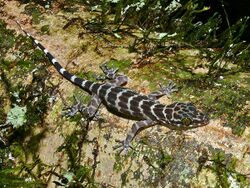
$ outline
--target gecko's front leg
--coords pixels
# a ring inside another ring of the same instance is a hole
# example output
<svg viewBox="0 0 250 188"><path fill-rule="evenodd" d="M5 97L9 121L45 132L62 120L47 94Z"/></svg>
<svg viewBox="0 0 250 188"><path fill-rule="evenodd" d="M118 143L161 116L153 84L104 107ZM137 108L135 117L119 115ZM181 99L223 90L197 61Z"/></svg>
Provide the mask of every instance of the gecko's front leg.
<svg viewBox="0 0 250 188"><path fill-rule="evenodd" d="M101 101L99 97L95 94L93 94L90 102L86 108L82 109L83 113L88 116L86 117L88 118L94 118L99 107L101 103Z"/></svg>
<svg viewBox="0 0 250 188"><path fill-rule="evenodd" d="M150 93L148 96L150 99L155 100L159 99L161 97L167 95L165 96L170 96L170 94L178 90L176 87L177 86L173 83L175 82L170 81L168 85L164 87L165 86L160 85L160 89L157 91Z"/></svg>
<svg viewBox="0 0 250 188"><path fill-rule="evenodd" d="M145 129L152 126L156 124L157 123L153 121L149 119L147 120L145 120L139 121L133 124L130 133L129 132L125 140L123 141L116 140L119 144L113 148L116 149L121 148L119 152L119 155L123 150L126 154L128 150L128 149L131 148L130 144L131 142L138 133L144 129Z"/></svg>

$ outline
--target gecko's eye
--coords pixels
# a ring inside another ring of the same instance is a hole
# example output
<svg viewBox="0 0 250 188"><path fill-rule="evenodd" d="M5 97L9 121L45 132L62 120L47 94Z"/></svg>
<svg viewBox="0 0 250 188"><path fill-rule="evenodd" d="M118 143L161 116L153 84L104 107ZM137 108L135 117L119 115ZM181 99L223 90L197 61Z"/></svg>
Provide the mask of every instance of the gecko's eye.
<svg viewBox="0 0 250 188"><path fill-rule="evenodd" d="M186 117L184 119L183 117L181 121L184 126L189 126L192 122L192 120L190 118Z"/></svg>

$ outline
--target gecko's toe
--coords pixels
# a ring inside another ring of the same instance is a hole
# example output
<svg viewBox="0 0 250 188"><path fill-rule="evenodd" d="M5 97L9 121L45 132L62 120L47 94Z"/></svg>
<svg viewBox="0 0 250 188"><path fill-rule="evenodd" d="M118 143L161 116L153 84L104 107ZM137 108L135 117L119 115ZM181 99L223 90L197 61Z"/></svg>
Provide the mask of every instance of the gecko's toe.
<svg viewBox="0 0 250 188"><path fill-rule="evenodd" d="M131 144L126 144L126 142L124 141L119 140L115 140L118 144L113 147L114 150L118 150L118 152L119 156L121 153L124 153L125 156L128 152L130 147L132 150L133 148L129 145Z"/></svg>

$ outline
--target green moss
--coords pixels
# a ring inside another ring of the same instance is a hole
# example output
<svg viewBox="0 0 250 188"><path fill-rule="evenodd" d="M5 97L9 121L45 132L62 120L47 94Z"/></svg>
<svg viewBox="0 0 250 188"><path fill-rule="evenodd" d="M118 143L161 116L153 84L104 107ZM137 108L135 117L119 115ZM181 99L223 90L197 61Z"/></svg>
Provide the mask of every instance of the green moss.
<svg viewBox="0 0 250 188"><path fill-rule="evenodd" d="M180 79L190 79L194 76L189 72L187 72L180 70L176 72L176 76Z"/></svg>
<svg viewBox="0 0 250 188"><path fill-rule="evenodd" d="M15 188L22 187L43 187L46 185L40 180L35 180L34 176L29 173L23 172L22 174L22 171L26 171L27 167L28 169L28 165L26 166L22 164L25 160L25 155L20 145L16 144L17 145L12 145L7 149L3 149L5 150L0 149L0 176L1 178L0 183L0 187L11 187ZM18 158L18 163L16 163L16 162Z"/></svg>
<svg viewBox="0 0 250 188"><path fill-rule="evenodd" d="M162 151L159 156L161 156L157 158L156 162L160 169L165 169L165 168L169 162L170 163L173 159L174 158L170 155L166 153L165 153Z"/></svg>
<svg viewBox="0 0 250 188"><path fill-rule="evenodd" d="M38 152L40 147L40 143L43 139L44 137L45 139L45 135L47 131L47 129L42 129L44 130L40 130L39 133L35 134L34 133L31 135L29 140L27 140L26 147L26 151L29 151L26 153L31 153L34 158L36 156Z"/></svg>
<svg viewBox="0 0 250 188"><path fill-rule="evenodd" d="M4 170L0 170L1 181L0 182L0 187L8 187L17 188L21 187L32 188L34 187L41 188L45 186L46 185L40 182L41 181L36 181L31 178L29 181L25 180L30 178L19 177L18 175L14 175L13 172L16 169L6 169L9 171Z"/></svg>
<svg viewBox="0 0 250 188"><path fill-rule="evenodd" d="M91 175L92 169L90 167L84 166L79 165L79 166L76 171L76 178L80 180L80 179L84 179L90 177L91 177Z"/></svg>
<svg viewBox="0 0 250 188"><path fill-rule="evenodd" d="M131 65L131 61L129 60L112 60L108 62L108 66L118 68L120 72L121 71L123 72L126 71L124 72L128 71L128 70Z"/></svg>
<svg viewBox="0 0 250 188"><path fill-rule="evenodd" d="M210 169L216 174L217 178L217 186L226 187L233 187L236 185L240 187L246 187L250 185L250 182L248 182L246 175L239 173L235 170L236 166L239 161L231 155L229 154L225 154L225 152L221 150L216 150L216 149L212 151L211 162L212 160L212 165L206 167Z"/></svg>
<svg viewBox="0 0 250 188"><path fill-rule="evenodd" d="M22 146L18 144L14 144L10 146L10 150L13 155L13 157L17 158L21 161L25 161L26 159L26 157Z"/></svg>
<svg viewBox="0 0 250 188"><path fill-rule="evenodd" d="M131 157L131 153L132 151L130 150L127 155L123 157L121 156L117 153L115 155L115 162L113 166L113 170L116 172L119 172L123 170L126 165L125 164L129 161L127 160Z"/></svg>
<svg viewBox="0 0 250 188"><path fill-rule="evenodd" d="M50 29L50 25L46 25L42 26L40 30L41 30L42 33L47 35L48 33L49 35Z"/></svg>
<svg viewBox="0 0 250 188"><path fill-rule="evenodd" d="M67 136L66 135L65 142L58 148L57 152L64 152L68 157L68 171L67 171L60 176L62 180L64 185L66 185L70 187L73 187L81 185L86 185L83 187L88 187L92 188L93 187L97 187L94 177L95 169L97 167L90 166L86 164L87 165L81 165L81 161L79 160L85 153L78 152L82 146L82 143L87 141L85 137L82 137L83 134L86 135L86 133L83 133L83 130L76 130L71 134ZM64 178L61 177L63 176ZM67 181L64 180L66 179Z"/></svg>
<svg viewBox="0 0 250 188"><path fill-rule="evenodd" d="M142 82L147 81L148 81L148 85L146 87L153 91L159 89L159 84L165 85L168 84L169 81L172 80L172 76L171 71L168 66L168 65L163 63L159 63L152 66L153 65L148 65L141 68L140 69L139 71L132 75L132 79L138 80Z"/></svg>
<svg viewBox="0 0 250 188"><path fill-rule="evenodd" d="M34 24L39 24L41 20L43 17L41 7L31 3L29 5L28 3L25 7L25 13L32 16L32 20Z"/></svg>
<svg viewBox="0 0 250 188"><path fill-rule="evenodd" d="M5 60L5 57L9 49L10 49L14 46L15 42L14 31L6 28L6 24L5 22L0 20L0 67L4 66L1 64L5 63L9 63Z"/></svg>
<svg viewBox="0 0 250 188"><path fill-rule="evenodd" d="M209 106L212 113L215 117L220 117L224 116L227 120L227 121L226 125L231 127L234 131L232 132L239 134L243 132L242 129L247 126L247 120L249 120L249 115L247 115L247 109L244 109L245 102L248 100L249 96L249 91L245 89L239 88L237 86L227 85L225 87L221 86L220 88L215 88L210 92L206 92L204 97L204 101L203 102L205 106ZM213 95L210 94L213 93Z"/></svg>
<svg viewBox="0 0 250 188"><path fill-rule="evenodd" d="M86 79L92 81L96 81L96 73L93 71L89 71L85 72L81 72L75 73L75 75L81 78Z"/></svg>

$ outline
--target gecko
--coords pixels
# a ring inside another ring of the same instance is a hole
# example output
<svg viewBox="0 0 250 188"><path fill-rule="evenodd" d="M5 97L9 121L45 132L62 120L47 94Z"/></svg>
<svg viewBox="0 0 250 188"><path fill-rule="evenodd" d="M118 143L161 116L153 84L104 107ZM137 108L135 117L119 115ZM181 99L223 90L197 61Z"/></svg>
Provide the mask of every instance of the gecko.
<svg viewBox="0 0 250 188"><path fill-rule="evenodd" d="M141 131L147 128L158 124L166 127L172 130L187 130L203 126L209 124L209 119L208 115L202 112L195 107L195 105L190 102L185 103L183 102L177 102L167 105L160 103L158 99L165 95L169 96L172 92L176 91L175 85L172 81L166 86L161 88L157 91L145 95L125 87L123 86L128 82L128 77L124 75L117 75L118 69L110 69L105 65L101 67L105 75L111 81L102 83L96 82L81 78L71 73L64 69L55 57L37 40L31 35L25 31L18 21L16 22L21 29L44 54L45 54L49 61L62 76L69 81L80 88L89 93L92 97L88 105L85 110L87 113L89 118L94 117L100 105L103 104L111 112L125 118L138 120L133 124L131 129L124 140L120 141L116 148L120 148L121 150L126 152L131 147L130 145L135 136Z"/></svg>

